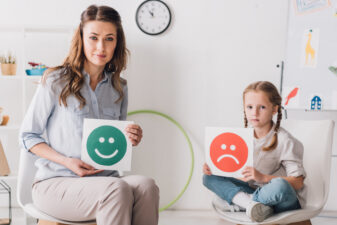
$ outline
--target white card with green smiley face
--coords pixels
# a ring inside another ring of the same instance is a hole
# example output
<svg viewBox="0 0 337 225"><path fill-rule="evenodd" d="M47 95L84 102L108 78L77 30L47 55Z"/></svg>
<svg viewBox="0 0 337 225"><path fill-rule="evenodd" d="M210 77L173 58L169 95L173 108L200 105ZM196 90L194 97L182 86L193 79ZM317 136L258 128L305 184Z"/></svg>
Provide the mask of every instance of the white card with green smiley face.
<svg viewBox="0 0 337 225"><path fill-rule="evenodd" d="M131 171L132 144L126 134L125 129L129 124L133 124L133 121L106 120L98 119L84 119L83 129L82 144L81 160L91 165L97 169L113 170L124 171Z"/></svg>

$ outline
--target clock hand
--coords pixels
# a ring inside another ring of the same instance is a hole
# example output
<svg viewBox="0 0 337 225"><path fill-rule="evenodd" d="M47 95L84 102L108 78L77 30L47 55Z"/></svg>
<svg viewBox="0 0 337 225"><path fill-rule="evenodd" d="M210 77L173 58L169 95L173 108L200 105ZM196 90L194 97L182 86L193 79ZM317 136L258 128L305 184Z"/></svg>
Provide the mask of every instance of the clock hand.
<svg viewBox="0 0 337 225"><path fill-rule="evenodd" d="M149 12L152 18L153 16L154 18L154 13L153 12L149 10Z"/></svg>

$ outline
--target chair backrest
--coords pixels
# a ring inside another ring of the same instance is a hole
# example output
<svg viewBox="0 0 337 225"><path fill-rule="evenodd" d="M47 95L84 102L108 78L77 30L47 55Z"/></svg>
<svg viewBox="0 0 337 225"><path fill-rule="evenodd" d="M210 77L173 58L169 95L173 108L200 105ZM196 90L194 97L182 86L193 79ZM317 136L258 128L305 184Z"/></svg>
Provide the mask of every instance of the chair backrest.
<svg viewBox="0 0 337 225"><path fill-rule="evenodd" d="M32 185L34 181L35 174L37 170L34 164L35 162L38 157L29 152L24 149L22 149L20 153L19 169L18 173L17 188L17 198L18 202L21 207L25 207L23 206L28 203L32 203Z"/></svg>
<svg viewBox="0 0 337 225"><path fill-rule="evenodd" d="M329 191L330 179L331 159L334 122L330 120L285 120L281 125L287 130L304 145L304 157L303 161L307 176L305 180L305 183L307 187L307 192L306 205L321 209L326 203Z"/></svg>

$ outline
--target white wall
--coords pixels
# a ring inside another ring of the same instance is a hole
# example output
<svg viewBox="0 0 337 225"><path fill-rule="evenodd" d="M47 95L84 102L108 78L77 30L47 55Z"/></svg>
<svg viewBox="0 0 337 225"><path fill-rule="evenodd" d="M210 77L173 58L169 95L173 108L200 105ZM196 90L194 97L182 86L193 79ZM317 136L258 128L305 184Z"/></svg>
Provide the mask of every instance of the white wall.
<svg viewBox="0 0 337 225"><path fill-rule="evenodd" d="M93 2L110 5L118 10L121 14L131 56L129 66L125 74L129 84L129 110L152 109L168 114L180 123L188 133L192 141L195 157L194 171L191 183L183 196L172 208L210 209L211 194L202 186L202 174L201 170L204 159L203 147L204 127L209 125L224 126L243 126L242 95L243 88L253 81L268 80L279 86L280 72L276 66L284 57L287 20L288 1L280 0L207 0L165 0L174 15L170 29L158 36L145 35L137 27L135 21L135 12L142 0L112 0L108 1L68 0L51 1L41 0L2 0L0 4L0 24L57 25L76 25L79 21L80 12ZM137 171L155 178L161 189L161 206L167 205L178 194L183 187L189 174L190 158L188 147L183 137L175 127L164 119L149 115L136 115L129 118L141 124L144 128L144 139L142 144L135 149L133 167ZM8 20L16 9L20 9L13 20ZM11 158L10 152L7 158Z"/></svg>

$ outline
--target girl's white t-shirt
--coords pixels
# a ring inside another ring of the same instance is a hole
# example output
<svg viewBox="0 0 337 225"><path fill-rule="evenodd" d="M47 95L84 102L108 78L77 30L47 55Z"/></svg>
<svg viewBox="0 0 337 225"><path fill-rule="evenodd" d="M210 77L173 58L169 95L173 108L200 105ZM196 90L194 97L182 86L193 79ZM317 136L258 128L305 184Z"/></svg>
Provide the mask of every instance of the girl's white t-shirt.
<svg viewBox="0 0 337 225"><path fill-rule="evenodd" d="M254 137L254 145L253 164L255 169L264 174L272 175L277 176L289 176L296 177L301 176L305 177L306 175L303 165L303 150L304 152L303 144L284 129L281 126L278 132L278 143L276 148L272 150L267 151L261 150L267 146L271 143L274 132L274 124L272 128L269 132L265 137L258 139ZM305 206L306 189L305 185L301 189L296 191L301 207ZM253 185L262 186L265 184L255 183Z"/></svg>

